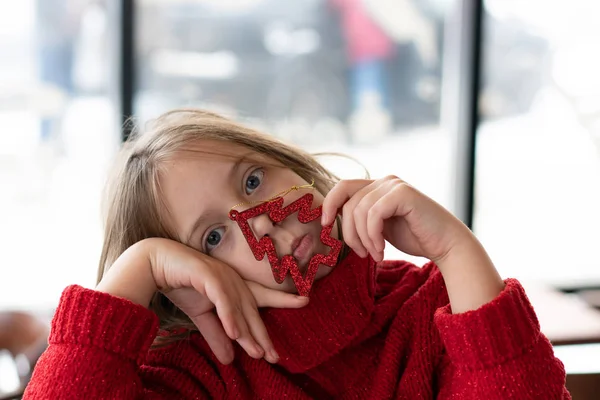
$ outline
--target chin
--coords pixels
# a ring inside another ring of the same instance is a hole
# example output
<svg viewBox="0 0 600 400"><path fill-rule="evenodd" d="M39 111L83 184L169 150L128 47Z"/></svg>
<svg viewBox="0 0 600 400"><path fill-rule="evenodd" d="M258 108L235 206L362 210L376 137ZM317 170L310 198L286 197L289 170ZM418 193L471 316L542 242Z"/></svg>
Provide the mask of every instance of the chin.
<svg viewBox="0 0 600 400"><path fill-rule="evenodd" d="M283 283L278 285L276 283L275 286L269 286L274 289L288 293L295 294L299 293L295 285L291 276L287 275ZM332 272L333 268L328 267L323 265L320 265L315 276L315 282L320 280L328 275Z"/></svg>
<svg viewBox="0 0 600 400"><path fill-rule="evenodd" d="M276 284L275 282L275 287L272 287L275 289L284 292L293 294L297 294L298 292L296 287L291 276L288 274L284 280L281 284Z"/></svg>
<svg viewBox="0 0 600 400"><path fill-rule="evenodd" d="M321 265L320 265L315 277L315 281L317 281L325 277L331 273L333 269L333 268L327 266Z"/></svg>

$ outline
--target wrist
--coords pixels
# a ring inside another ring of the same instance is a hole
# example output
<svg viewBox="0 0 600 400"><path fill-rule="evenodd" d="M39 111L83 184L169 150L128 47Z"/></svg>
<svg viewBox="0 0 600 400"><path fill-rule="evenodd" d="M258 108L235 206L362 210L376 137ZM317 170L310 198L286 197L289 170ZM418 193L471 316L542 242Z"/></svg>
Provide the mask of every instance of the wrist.
<svg viewBox="0 0 600 400"><path fill-rule="evenodd" d="M152 246L147 242L152 239L146 239L133 245L122 254L109 269L96 288L96 290L110 294L117 297L123 298L147 308L157 289L151 269L150 254Z"/></svg>
<svg viewBox="0 0 600 400"><path fill-rule="evenodd" d="M479 241L469 230L466 236L457 236L456 244L441 258L435 262L443 276L447 289L453 313L460 313L471 310L475 310L497 297L504 288L504 283L489 256Z"/></svg>
<svg viewBox="0 0 600 400"><path fill-rule="evenodd" d="M464 229L459 229L451 234L452 240L447 250L441 256L431 260L442 270L447 268L446 266L456 265L456 259L464 258L465 255L478 252L479 248L483 249L478 240L472 232L471 230L464 226Z"/></svg>

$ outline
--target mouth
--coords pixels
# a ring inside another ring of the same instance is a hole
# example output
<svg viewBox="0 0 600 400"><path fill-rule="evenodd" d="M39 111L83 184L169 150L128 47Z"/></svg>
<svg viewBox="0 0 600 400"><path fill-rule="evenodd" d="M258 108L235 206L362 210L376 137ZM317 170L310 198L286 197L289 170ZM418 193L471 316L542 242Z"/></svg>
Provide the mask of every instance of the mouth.
<svg viewBox="0 0 600 400"><path fill-rule="evenodd" d="M300 266L305 266L308 262L310 258L311 252L313 249L313 238L311 234L306 234L302 236L295 239L292 244L292 256L296 259Z"/></svg>

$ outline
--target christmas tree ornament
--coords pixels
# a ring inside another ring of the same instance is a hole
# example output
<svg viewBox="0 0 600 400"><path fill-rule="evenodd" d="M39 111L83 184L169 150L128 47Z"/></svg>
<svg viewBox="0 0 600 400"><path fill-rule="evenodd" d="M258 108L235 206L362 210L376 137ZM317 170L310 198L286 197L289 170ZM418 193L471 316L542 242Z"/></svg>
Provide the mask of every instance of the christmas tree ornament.
<svg viewBox="0 0 600 400"><path fill-rule="evenodd" d="M313 255L308 263L308 267L304 275L301 272L297 261L293 255L288 254L281 257L276 252L272 239L268 236L256 238L248 220L266 213L272 222L279 223L297 211L297 217L300 222L305 224L320 218L322 211L322 206L311 209L314 196L309 193L303 196L283 208L284 196L292 191L314 186L314 181L310 185L294 186L270 199L262 202L251 208L240 212L234 209L244 203L232 207L229 214L230 219L237 223L248 243L256 260L260 261L267 255L275 281L281 285L288 273L290 274L299 294L303 296L309 296L310 291L320 264L333 268L336 264L342 247L342 242L330 236L335 221L329 225L322 228L320 235L320 241L331 249L327 255L318 253Z"/></svg>

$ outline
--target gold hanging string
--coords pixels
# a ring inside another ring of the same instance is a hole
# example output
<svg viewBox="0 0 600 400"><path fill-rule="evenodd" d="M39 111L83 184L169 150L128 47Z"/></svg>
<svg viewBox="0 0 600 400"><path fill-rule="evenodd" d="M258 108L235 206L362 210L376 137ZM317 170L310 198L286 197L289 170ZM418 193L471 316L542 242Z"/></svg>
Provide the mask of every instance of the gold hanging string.
<svg viewBox="0 0 600 400"><path fill-rule="evenodd" d="M247 205L252 205L266 203L270 202L274 200L279 197L283 197L290 193L290 192L295 191L302 189L307 189L314 188L314 184L315 182L313 177L311 183L299 186L294 185L294 186L273 196L267 200L263 200L239 203L230 208L230 212L236 208L240 206Z"/></svg>

